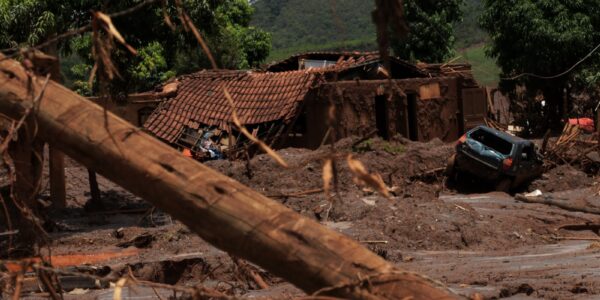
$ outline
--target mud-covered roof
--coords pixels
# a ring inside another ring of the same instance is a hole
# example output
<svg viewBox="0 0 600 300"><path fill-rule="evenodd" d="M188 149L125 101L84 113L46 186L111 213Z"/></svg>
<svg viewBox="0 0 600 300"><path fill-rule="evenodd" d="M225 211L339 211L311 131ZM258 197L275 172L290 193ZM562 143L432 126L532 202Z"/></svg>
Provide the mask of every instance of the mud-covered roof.
<svg viewBox="0 0 600 300"><path fill-rule="evenodd" d="M270 64L265 69L270 72L282 72L302 69L301 64L303 60L328 61L336 63L323 68L312 69L309 71L318 72L340 72L351 69L378 62L382 62L378 51L370 52L331 52L310 52L297 54L283 60ZM398 73L402 73L404 78L415 77L424 77L429 76L427 71L420 68L416 65L396 57L390 57L392 71L398 70Z"/></svg>
<svg viewBox="0 0 600 300"><path fill-rule="evenodd" d="M231 95L241 121L245 124L250 125L280 120L286 122L293 118L298 110L300 102L304 100L307 94L313 86L316 78L315 74L303 71L272 73L245 71L217 70L205 70L200 72L184 76L178 79L177 94L163 102L154 112L145 123L144 127L158 137L169 142L174 142L185 126L197 128L202 124L227 129L232 121L231 108L222 90L226 87Z"/></svg>

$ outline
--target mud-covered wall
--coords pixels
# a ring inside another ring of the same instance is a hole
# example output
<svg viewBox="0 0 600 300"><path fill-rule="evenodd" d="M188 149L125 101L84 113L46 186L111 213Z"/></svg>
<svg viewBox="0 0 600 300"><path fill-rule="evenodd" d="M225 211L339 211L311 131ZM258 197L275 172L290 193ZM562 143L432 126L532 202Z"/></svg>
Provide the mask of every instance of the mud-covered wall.
<svg viewBox="0 0 600 300"><path fill-rule="evenodd" d="M411 112L416 117L417 133L416 139L423 141L439 138L445 141L452 141L458 138L459 131L457 118L459 98L456 78L422 78L424 79L349 81L344 81L324 84L318 90L314 97L308 100L305 107L309 117L309 125L304 147L317 148L328 131L327 120L327 112L330 102L335 103L336 113L335 139L351 136L363 136L377 129L376 101L384 101L387 135L392 136L398 134L409 137L410 117ZM421 100L422 87L433 84L439 87L440 96ZM416 100L416 108L410 112L408 102L411 97Z"/></svg>
<svg viewBox="0 0 600 300"><path fill-rule="evenodd" d="M142 126L145 120L159 104L159 101L147 101L127 102L123 104L116 103L115 101L104 101L106 99L92 98L88 99L95 103L103 107L132 124L136 126Z"/></svg>

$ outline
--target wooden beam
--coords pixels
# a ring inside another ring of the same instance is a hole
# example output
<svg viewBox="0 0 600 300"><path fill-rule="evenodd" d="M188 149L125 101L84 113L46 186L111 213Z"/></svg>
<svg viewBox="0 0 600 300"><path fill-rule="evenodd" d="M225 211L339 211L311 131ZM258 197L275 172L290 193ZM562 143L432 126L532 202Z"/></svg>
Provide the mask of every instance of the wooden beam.
<svg viewBox="0 0 600 300"><path fill-rule="evenodd" d="M189 158L111 113L105 114L102 108L52 81L48 86L35 114L40 137L84 165L150 202L182 222L208 242L232 255L246 259L289 281L310 294L319 291L324 294L357 299L457 299L454 294L420 275L399 269L346 236L331 230L307 218L245 186ZM30 80L18 61L0 58L0 112L12 118L20 118L31 104L28 89L39 92L42 83L37 79Z"/></svg>
<svg viewBox="0 0 600 300"><path fill-rule="evenodd" d="M53 146L49 144L49 166L50 188L50 196L53 207L61 209L66 207L66 191L65 168L65 158L64 154ZM60 61L58 55L57 43L53 43L48 48L49 53L54 60L50 65L50 79L61 84L62 78L60 70ZM42 54L38 56L44 56Z"/></svg>
<svg viewBox="0 0 600 300"><path fill-rule="evenodd" d="M49 166L50 188L50 193L52 204L55 208L66 208L66 193L65 170L65 158L63 153L55 147L51 145L49 147Z"/></svg>

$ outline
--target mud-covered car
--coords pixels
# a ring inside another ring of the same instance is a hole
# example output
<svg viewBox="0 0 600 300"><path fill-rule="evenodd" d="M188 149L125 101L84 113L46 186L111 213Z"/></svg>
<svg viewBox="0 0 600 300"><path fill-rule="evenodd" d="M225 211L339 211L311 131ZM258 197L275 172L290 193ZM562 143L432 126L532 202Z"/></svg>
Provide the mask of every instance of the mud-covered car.
<svg viewBox="0 0 600 300"><path fill-rule="evenodd" d="M477 180L482 180L492 184L496 190L508 192L542 175L542 162L533 142L484 126L479 126L469 131L458 140L455 154L449 158L446 170L447 176L456 182L465 173Z"/></svg>

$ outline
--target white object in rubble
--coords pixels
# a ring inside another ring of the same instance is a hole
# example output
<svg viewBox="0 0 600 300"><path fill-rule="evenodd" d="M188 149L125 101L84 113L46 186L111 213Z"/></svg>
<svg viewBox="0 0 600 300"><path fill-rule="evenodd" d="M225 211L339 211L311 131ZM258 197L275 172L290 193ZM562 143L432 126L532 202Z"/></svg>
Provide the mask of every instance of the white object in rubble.
<svg viewBox="0 0 600 300"><path fill-rule="evenodd" d="M543 193L538 189L530 193L527 193L523 196L528 197L538 197L542 195Z"/></svg>

